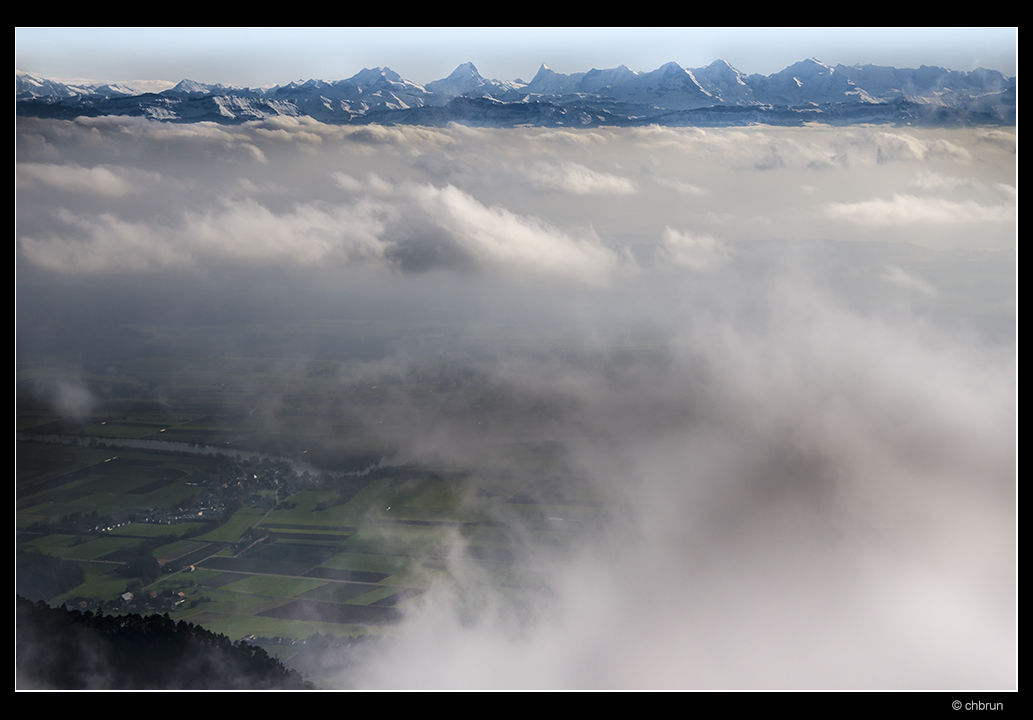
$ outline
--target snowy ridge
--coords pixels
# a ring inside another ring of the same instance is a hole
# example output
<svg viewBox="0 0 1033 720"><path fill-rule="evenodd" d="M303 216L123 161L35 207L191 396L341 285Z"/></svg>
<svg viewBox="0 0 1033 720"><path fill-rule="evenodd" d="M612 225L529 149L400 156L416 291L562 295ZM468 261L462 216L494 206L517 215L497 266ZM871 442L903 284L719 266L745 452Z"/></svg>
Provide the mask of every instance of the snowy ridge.
<svg viewBox="0 0 1033 720"><path fill-rule="evenodd" d="M461 64L448 77L422 85L405 79L388 67L367 68L342 81L302 80L266 89L250 89L184 80L165 92L140 94L120 85L71 85L16 72L16 105L19 116L64 117L132 114L164 121L233 123L278 116L307 116L329 123L445 124L452 122L486 125L631 125L655 123L673 125L797 124L814 121L835 123L878 122L1014 124L1016 80L982 68L968 73L925 66L913 70L874 66L829 66L811 57L770 76L747 75L720 59L703 68L687 69L672 61L650 72L637 72L625 66L568 74L557 73L543 63L530 82L485 79L471 62Z"/></svg>

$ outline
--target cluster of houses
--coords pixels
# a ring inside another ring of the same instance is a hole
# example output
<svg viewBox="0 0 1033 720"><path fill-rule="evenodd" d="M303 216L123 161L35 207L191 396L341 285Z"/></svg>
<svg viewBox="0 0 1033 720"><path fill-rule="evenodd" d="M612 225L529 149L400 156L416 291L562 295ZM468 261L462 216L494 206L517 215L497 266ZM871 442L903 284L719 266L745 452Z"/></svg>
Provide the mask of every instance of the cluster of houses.
<svg viewBox="0 0 1033 720"><path fill-rule="evenodd" d="M180 607L189 600L187 595L179 590L168 589L160 591L154 590L136 592L127 591L110 601L99 605L94 601L83 599L74 600L68 605L76 605L83 610L97 609L109 613L120 613L131 612L148 614L170 612Z"/></svg>

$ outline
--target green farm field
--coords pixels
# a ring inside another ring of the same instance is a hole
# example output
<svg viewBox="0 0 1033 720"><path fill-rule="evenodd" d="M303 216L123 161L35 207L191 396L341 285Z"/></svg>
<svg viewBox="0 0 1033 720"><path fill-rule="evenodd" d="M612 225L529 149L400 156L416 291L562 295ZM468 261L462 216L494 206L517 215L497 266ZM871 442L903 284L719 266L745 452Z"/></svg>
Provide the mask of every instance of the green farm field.
<svg viewBox="0 0 1033 720"><path fill-rule="evenodd" d="M516 441L507 452L513 461L506 471L405 464L369 468L392 452L393 420L379 437L357 415L388 412L399 402L425 401L456 382L446 369L432 367L400 377L352 380L358 367L347 361L260 357L190 358L191 345L210 341L151 327L152 341L176 344L186 356L176 363L163 356L123 362L117 374L92 373L94 391L103 398L86 417L59 417L37 403L34 386L68 380L55 368L38 368L21 374L17 468L19 548L81 565L86 579L44 599L114 612L163 611L236 638L269 636L303 638L315 632L337 636L387 633L434 582L449 581L451 557L480 566L480 580L503 588L535 587L536 577L519 566L519 553L510 542L551 550L569 538L548 524L549 515L562 515L584 525L599 515L599 503L586 504L583 498L534 498L535 482L553 469L550 449ZM414 326L330 325L374 344ZM511 520L523 526L518 535L505 528ZM176 398L162 407L148 398ZM275 336L265 331L264 341L276 345ZM270 398L276 398L275 415L269 416Z"/></svg>

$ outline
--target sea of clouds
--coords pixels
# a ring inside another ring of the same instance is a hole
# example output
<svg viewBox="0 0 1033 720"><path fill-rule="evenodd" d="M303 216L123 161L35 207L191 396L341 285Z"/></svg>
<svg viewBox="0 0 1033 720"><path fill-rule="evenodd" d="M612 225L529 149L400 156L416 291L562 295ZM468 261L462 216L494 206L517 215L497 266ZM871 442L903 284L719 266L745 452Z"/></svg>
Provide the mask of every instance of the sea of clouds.
<svg viewBox="0 0 1033 720"><path fill-rule="evenodd" d="M621 510L556 553L528 540L522 559L547 587L528 608L483 580L476 564L456 553L446 583L432 586L388 643L338 680L346 687L731 688L1012 688L1016 682L1016 410L1015 329L1016 146L1014 129L831 128L505 129L329 126L305 119L278 119L236 126L159 124L125 117L71 121L19 119L17 130L18 328L46 323L58 296L72 303L120 302L103 310L130 323L170 317L199 297L212 309L241 303L242 288L269 287L262 305L292 317L400 315L448 319L469 329L446 353L505 401L506 413L486 414L461 392L439 402L400 396L368 423L390 426L402 458L498 469L509 441L556 443L564 467ZM418 350L404 346L347 372L398 377L422 362ZM81 388L62 386L57 402L90 406Z"/></svg>

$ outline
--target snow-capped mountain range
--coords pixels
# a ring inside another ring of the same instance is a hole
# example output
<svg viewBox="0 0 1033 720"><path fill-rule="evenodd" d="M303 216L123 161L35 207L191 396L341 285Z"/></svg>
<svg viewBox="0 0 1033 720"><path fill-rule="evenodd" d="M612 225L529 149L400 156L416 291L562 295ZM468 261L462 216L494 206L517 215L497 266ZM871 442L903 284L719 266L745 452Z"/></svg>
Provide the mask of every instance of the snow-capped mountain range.
<svg viewBox="0 0 1033 720"><path fill-rule="evenodd" d="M446 78L422 85L404 79L389 68L365 69L344 81L307 80L260 90L184 80L163 93L141 93L120 85L70 85L16 72L16 106L18 115L63 118L83 116L128 115L173 122L209 121L230 124L279 116L308 116L327 123L350 124L372 123L442 125L452 122L482 126L565 126L632 125L721 126L759 123L793 125L816 121L837 124L884 122L926 124L1014 124L1016 120L1016 78L981 68L967 73L925 66L913 70L876 66L830 66L810 58L769 76L745 74L720 59L703 68L687 69L672 61L651 72L637 72L625 67L561 75L543 64L530 82L485 79L472 63L464 63Z"/></svg>

